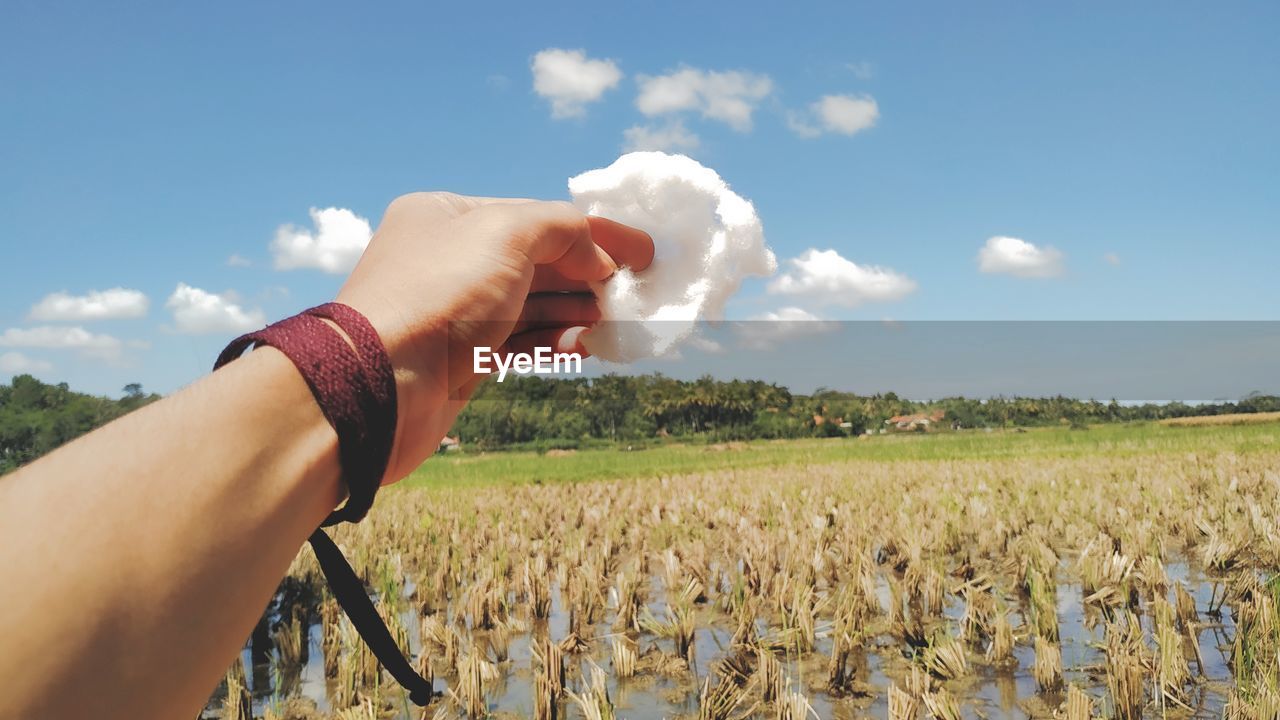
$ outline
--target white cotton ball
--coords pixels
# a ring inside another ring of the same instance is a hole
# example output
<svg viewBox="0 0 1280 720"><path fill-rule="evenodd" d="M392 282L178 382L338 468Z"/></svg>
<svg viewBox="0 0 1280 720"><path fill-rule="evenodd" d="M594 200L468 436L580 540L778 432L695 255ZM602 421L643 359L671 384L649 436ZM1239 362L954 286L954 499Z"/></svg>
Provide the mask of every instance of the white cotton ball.
<svg viewBox="0 0 1280 720"><path fill-rule="evenodd" d="M628 362L661 355L692 334L699 319L720 320L726 303L747 276L767 276L776 271L776 259L765 243L762 225L751 203L733 192L716 172L687 157L657 152L635 152L624 155L607 168L589 171L568 180L574 204L585 212L646 230L655 240L655 257L651 266L639 273L624 269L595 289L602 312L602 323L581 336L585 348L596 356L613 362Z"/></svg>

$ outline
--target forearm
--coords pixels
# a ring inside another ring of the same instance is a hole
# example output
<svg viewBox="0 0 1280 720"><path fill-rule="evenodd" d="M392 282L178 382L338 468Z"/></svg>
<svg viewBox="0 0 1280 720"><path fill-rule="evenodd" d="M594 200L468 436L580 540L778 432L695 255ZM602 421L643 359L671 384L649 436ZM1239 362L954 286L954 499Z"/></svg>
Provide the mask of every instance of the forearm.
<svg viewBox="0 0 1280 720"><path fill-rule="evenodd" d="M298 548L338 502L341 490L337 439L298 371L279 351L261 348L189 388L95 432L0 482L0 717L190 717L196 713L254 625ZM366 317L390 358L396 381L396 430L384 481L393 483L424 461L480 378L470 363L471 347L529 349L538 344L584 353L577 340L595 308L589 289L623 266L642 271L653 258L653 241L641 231L585 215L566 204L428 194L408 195L394 201L337 299Z"/></svg>
<svg viewBox="0 0 1280 720"><path fill-rule="evenodd" d="M252 353L185 390L107 426L0 481L0 568L0 676L7 679L0 697L0 717L187 717L196 712L250 631L299 547L341 498L336 438L295 368L276 350L264 349Z"/></svg>

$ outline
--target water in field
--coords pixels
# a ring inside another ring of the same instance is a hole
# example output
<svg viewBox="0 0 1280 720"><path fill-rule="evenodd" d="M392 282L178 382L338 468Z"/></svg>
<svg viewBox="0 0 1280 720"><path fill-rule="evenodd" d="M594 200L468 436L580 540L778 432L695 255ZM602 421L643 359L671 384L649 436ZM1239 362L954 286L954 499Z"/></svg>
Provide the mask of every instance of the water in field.
<svg viewBox="0 0 1280 720"><path fill-rule="evenodd" d="M699 611L691 671L643 674L620 681L610 669L611 613L599 624L589 651L566 655L569 690L581 688L592 662L609 671L608 689L618 717L642 720L697 716L701 682L729 649L734 630L733 620L708 607ZM888 717L887 687L892 683L903 684L912 664L910 647L888 633L867 638L853 658L854 692L845 697L833 698L826 691L826 663L831 650L830 621L818 625L815 651L802 658L781 657L792 688L804 692L818 718ZM964 718L1049 718L1065 699L1062 693L1040 693L1032 673L1035 652L1029 640L1025 605L1016 614L1022 616L1022 627L1015 626L1017 666L995 667L984 661L981 648L969 648L970 674L942 685L959 700ZM1232 677L1227 662L1234 634L1230 608L1211 614L1223 585L1181 561L1165 565L1172 584L1184 583L1193 596L1201 619L1198 636L1203 667L1192 661L1190 670L1196 677L1185 698L1190 708L1166 707L1168 717L1220 718ZM242 653L257 717L269 707L283 708L286 698L299 697L306 701L290 705L291 710L313 705L315 718L330 715L334 681L325 679L321 646L321 626L317 623L308 627L302 663L296 668L280 668L269 642L250 643ZM1081 586L1072 577L1064 561L1056 591L1064 680L1085 689L1094 700L1095 713L1111 714L1106 684L1103 627L1097 608L1084 606ZM560 639L568 633L569 617L553 588L551 617L510 640L506 660L499 664L501 675L485 696L493 717L533 717L533 632ZM422 710L411 707L395 685L384 688L388 716L405 720L421 717ZM948 594L943 626L959 625L964 608L958 596ZM672 651L672 640L642 636L640 647ZM212 698L202 718L218 718L222 690ZM570 701L560 706L560 718L583 717ZM406 628L418 627L417 610L406 610L401 617ZM416 656L421 643L417 632L409 632L411 651ZM437 676L434 685L441 694L448 692L449 679ZM663 602L650 602L649 607L658 617L666 611ZM1157 702L1148 702L1147 716L1162 716ZM759 708L752 717L773 717L773 708ZM881 604L888 604L889 592L881 577ZM1141 619L1149 632L1150 616ZM427 717L442 701L435 701Z"/></svg>

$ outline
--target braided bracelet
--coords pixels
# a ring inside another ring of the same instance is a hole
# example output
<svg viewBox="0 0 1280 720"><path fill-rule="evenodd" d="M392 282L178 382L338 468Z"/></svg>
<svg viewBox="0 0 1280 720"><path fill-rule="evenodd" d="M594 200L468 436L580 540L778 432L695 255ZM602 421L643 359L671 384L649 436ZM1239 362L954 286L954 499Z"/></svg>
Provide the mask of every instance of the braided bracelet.
<svg viewBox="0 0 1280 720"><path fill-rule="evenodd" d="M349 496L343 506L330 514L321 527L344 522L358 522L368 513L386 470L396 431L397 409L395 380L389 356L374 328L360 312L339 303L327 303L233 340L216 360L215 370L240 356L249 347L271 346L284 354L298 368L325 417L338 434L340 465ZM308 538L319 565L337 601L378 660L407 691L414 704L424 706L433 695L432 682L416 673L378 614L363 585L334 542L320 527ZM335 323L350 339L350 343L324 321Z"/></svg>

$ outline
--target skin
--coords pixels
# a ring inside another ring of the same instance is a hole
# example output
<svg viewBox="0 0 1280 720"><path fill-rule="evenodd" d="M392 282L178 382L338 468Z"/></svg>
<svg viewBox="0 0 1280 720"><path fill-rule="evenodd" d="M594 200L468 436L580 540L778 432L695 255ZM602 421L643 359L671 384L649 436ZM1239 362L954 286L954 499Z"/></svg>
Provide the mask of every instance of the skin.
<svg viewBox="0 0 1280 720"><path fill-rule="evenodd" d="M302 378L279 351L263 347L173 395L95 431L0 480L0 675L0 718L63 717L195 717L236 655L306 537L343 498L335 432L328 426ZM577 337L599 316L588 284L606 279L621 265L643 270L653 259L653 241L640 230L585 215L566 203L465 197L442 193L419 193L398 198L389 207L371 243L336 299L364 313L378 331L395 367L400 413L386 484L399 480L428 458L480 380L471 369L472 347L486 346L519 353L541 346L584 353Z"/></svg>

